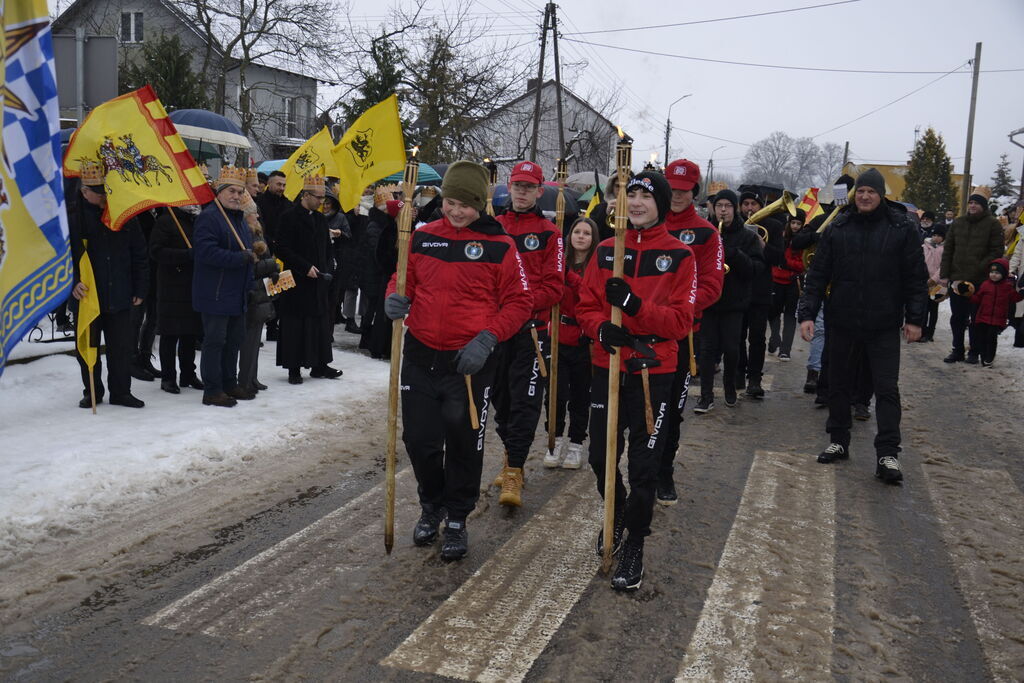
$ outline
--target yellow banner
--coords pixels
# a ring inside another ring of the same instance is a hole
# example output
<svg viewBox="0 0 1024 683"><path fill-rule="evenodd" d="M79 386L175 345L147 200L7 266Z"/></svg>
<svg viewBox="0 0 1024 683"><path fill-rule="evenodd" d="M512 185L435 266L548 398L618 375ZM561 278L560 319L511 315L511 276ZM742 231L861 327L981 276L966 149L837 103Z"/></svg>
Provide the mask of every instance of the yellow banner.
<svg viewBox="0 0 1024 683"><path fill-rule="evenodd" d="M79 264L79 270L80 282L84 284L86 288L85 296L78 301L78 312L76 318L76 345L79 353L91 371L96 362L98 350L92 343L90 332L91 323L100 315L100 308L94 274L87 251L83 251Z"/></svg>
<svg viewBox="0 0 1024 683"><path fill-rule="evenodd" d="M294 152L280 169L286 176L285 196L290 199L294 199L302 189L306 177L311 175L332 176L338 177L338 169L332 153L334 143L328 129L325 125L321 130L308 140Z"/></svg>
<svg viewBox="0 0 1024 683"><path fill-rule="evenodd" d="M351 210L358 204L364 188L392 174L403 170L406 162L406 153L399 115L396 95L392 95L385 100L373 106L360 116L346 132L332 152L337 165L340 180L338 200L343 211Z"/></svg>

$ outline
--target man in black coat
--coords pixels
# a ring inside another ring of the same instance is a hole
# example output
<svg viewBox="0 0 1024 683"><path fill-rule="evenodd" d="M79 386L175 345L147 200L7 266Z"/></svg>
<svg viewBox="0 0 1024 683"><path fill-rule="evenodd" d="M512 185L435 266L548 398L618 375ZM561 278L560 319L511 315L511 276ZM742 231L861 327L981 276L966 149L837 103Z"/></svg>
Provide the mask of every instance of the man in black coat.
<svg viewBox="0 0 1024 683"><path fill-rule="evenodd" d="M829 463L849 457L851 417L851 375L848 369L860 345L868 360L876 398L876 476L886 483L899 484L903 477L899 464L901 407L898 386L900 352L899 341L901 325L907 342L919 340L927 309L927 274L917 228L897 206L884 200L885 182L878 170L870 169L857 177L854 204L843 210L821 236L797 311L803 338L809 341L813 335L815 317L824 301L828 323L829 415L826 425L831 444L818 456L818 462Z"/></svg>
<svg viewBox="0 0 1024 683"><path fill-rule="evenodd" d="M333 325L330 314L329 292L333 269L333 260L326 217L318 210L325 198L324 178L312 175L306 179L297 202L281 215L278 226L276 255L292 273L297 286L280 295L278 307L280 332L277 347L277 365L289 369L289 383L302 384L301 368L311 368L311 377L337 379L343 372L328 366L332 359Z"/></svg>
<svg viewBox="0 0 1024 683"><path fill-rule="evenodd" d="M97 164L87 164L83 169L80 196L68 213L70 241L74 257L75 283L72 294L76 301L84 297L87 290L78 273L79 264L83 250L88 252L94 273L100 310L99 318L93 323L94 345L98 346L98 335L102 332L106 348L107 374L111 404L137 408L143 407L145 403L131 394L130 364L133 353L131 308L142 304L149 285L149 268L144 239L138 223L132 218L117 233L106 226L101 219L107 200L102 170ZM83 359L78 355L84 389L80 407L91 408L88 368ZM93 370L97 404L102 402L104 387L101 379L103 362L98 358Z"/></svg>

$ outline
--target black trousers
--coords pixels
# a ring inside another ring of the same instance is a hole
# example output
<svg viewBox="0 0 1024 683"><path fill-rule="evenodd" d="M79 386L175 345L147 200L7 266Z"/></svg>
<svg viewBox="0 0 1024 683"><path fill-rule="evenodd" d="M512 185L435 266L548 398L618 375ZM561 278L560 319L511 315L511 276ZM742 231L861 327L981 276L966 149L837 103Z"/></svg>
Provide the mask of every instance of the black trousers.
<svg viewBox="0 0 1024 683"><path fill-rule="evenodd" d="M151 286L146 299L142 304L131 306L131 318L134 352L141 361L152 357L152 350L156 334L157 318L157 299L155 295L155 288Z"/></svg>
<svg viewBox="0 0 1024 683"><path fill-rule="evenodd" d="M161 335L159 347L161 379L167 381L174 381L178 378L175 371L177 358L177 364L180 369L180 375L183 380L190 379L196 375L195 358L196 335Z"/></svg>
<svg viewBox="0 0 1024 683"><path fill-rule="evenodd" d="M898 456L901 440L900 428L901 408L898 384L900 360L900 330L896 328L880 331L854 331L832 325L829 329L827 352L829 356L829 415L825 426L831 441L848 447L850 440L851 416L851 400L854 393L850 366L857 362L858 346L862 346L874 387L876 407L877 434L874 443L877 457Z"/></svg>
<svg viewBox="0 0 1024 683"><path fill-rule="evenodd" d="M492 356L481 371L472 376L472 388L480 425L479 430L473 430L470 420L467 391L464 376L447 369L427 367L403 358L401 373L401 395L403 426L403 440L417 480L420 505L444 506L447 510L449 519L464 520L475 507L479 495L487 416L496 359Z"/></svg>
<svg viewBox="0 0 1024 683"><path fill-rule="evenodd" d="M679 340L679 350L677 360L677 370L674 374L670 392L670 408L666 421L666 444L660 460L659 477L664 480L671 480L674 468L674 460L676 456L681 435L681 425L684 420L684 412L687 401L691 377L689 371L689 348L688 339ZM697 343L695 338L695 351Z"/></svg>
<svg viewBox="0 0 1024 683"><path fill-rule="evenodd" d="M251 390L257 379L260 343L261 343L264 322L256 323L246 320L243 338L239 351L239 366L237 382L240 387Z"/></svg>
<svg viewBox="0 0 1024 683"><path fill-rule="evenodd" d="M728 396L734 394L736 389L737 364L741 342L741 331L744 311L717 312L705 310L702 316L700 338L699 373L701 382L701 397L710 401L714 396L715 364L720 355L723 361L722 372L723 385Z"/></svg>
<svg viewBox="0 0 1024 683"><path fill-rule="evenodd" d="M495 354L497 358L497 372L494 384L494 407L497 433L508 453L508 466L520 468L525 464L537 428L544 403L544 396L547 380L541 376L534 343L529 330L518 333L499 346ZM544 357L549 359L549 338L546 332L539 332L539 340Z"/></svg>
<svg viewBox="0 0 1024 683"><path fill-rule="evenodd" d="M971 352L975 354L975 332L973 323L976 307L971 303L969 298L960 296L951 291L948 300L950 304L951 312L950 325L953 338L952 346L954 351L964 353L964 348L965 330Z"/></svg>
<svg viewBox="0 0 1024 683"><path fill-rule="evenodd" d="M574 346L559 344L558 389L556 399L556 436L562 436L565 432L567 411L569 418L568 434L570 442L580 444L586 439L589 418L591 383L591 365L589 344ZM548 432L551 428L545 416L545 427ZM550 401L550 391L546 400Z"/></svg>
<svg viewBox="0 0 1024 683"><path fill-rule="evenodd" d="M938 312L940 303L929 299L926 322L923 332L923 338L933 338L937 323L938 317Z"/></svg>
<svg viewBox="0 0 1024 683"><path fill-rule="evenodd" d="M737 383L742 384L743 378L759 382L762 378L766 349L766 337L771 304L752 304L747 310L743 320L740 336L738 363L736 370L737 374Z"/></svg>
<svg viewBox="0 0 1024 683"><path fill-rule="evenodd" d="M107 379L111 397L122 397L130 394L131 388L130 366L134 350L131 321L131 309L125 309L117 312L101 312L93 324L93 341L95 346L99 346L101 334L105 347L105 354L107 362ZM105 395L102 379L102 359L97 353L97 361L93 368L93 374L97 401ZM79 363L84 387L83 395L89 398L89 380L88 367L76 351L76 357Z"/></svg>
<svg viewBox="0 0 1024 683"><path fill-rule="evenodd" d="M976 351L982 361L991 363L994 359L997 351L998 342L998 338L1003 328L984 323L975 323L974 328L974 339L972 343L972 350Z"/></svg>
<svg viewBox="0 0 1024 683"><path fill-rule="evenodd" d="M769 321L771 332L771 338L777 342L781 353L790 354L795 334L796 324L796 311L799 297L797 282L787 284L773 283L773 295Z"/></svg>
<svg viewBox="0 0 1024 683"><path fill-rule="evenodd" d="M244 338L244 315L231 316L206 314L202 315L204 334L200 364L201 377L204 384L204 396L213 396L234 388L237 384L237 374L239 350Z"/></svg>
<svg viewBox="0 0 1024 683"><path fill-rule="evenodd" d="M619 404L617 431L615 489L616 510L624 504L626 526L632 539L649 535L655 500L656 484L661 461L661 455L666 443L665 419L670 409L669 403L673 374L650 374L651 405L655 422L654 434L646 433L645 406L641 376L622 373L620 377ZM608 370L594 366L592 391L589 461L595 474L598 492L603 498L606 457L606 442L608 411ZM618 465L622 455L627 431L629 435L628 479L630 487L628 495Z"/></svg>

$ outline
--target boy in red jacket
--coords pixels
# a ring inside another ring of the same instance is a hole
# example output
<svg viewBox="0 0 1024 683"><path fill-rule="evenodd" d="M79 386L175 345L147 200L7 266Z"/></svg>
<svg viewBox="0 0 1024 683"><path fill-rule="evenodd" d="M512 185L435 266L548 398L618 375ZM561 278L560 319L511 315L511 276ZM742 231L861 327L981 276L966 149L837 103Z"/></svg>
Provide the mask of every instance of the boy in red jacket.
<svg viewBox="0 0 1024 683"><path fill-rule="evenodd" d="M984 281L972 297L971 302L976 308L975 319L975 332L980 360L983 367L991 367L996 353L998 336L1008 326L1009 312L1012 304L1021 300L1024 295L1016 289L1014 281L1008 277L1009 264L1006 258L998 258L991 262L988 280Z"/></svg>
<svg viewBox="0 0 1024 683"><path fill-rule="evenodd" d="M447 561L461 559L468 551L466 520L479 498L487 410L497 359L492 353L496 345L517 333L529 317L532 301L515 243L494 219L484 213L490 173L478 164L460 160L449 167L442 184L443 218L420 227L411 235L405 297L395 293L397 274L390 281L383 309L392 321L408 314L401 375L403 438L416 477L422 513L413 533L414 545L425 546L435 542L441 520L448 516L440 557ZM475 431L470 422L465 376L470 376L480 427Z"/></svg>
<svg viewBox="0 0 1024 683"><path fill-rule="evenodd" d="M649 535L661 456L667 442L665 424L671 401L673 377L677 367L678 340L687 337L692 326L697 287L695 260L690 249L668 233L664 221L671 202L671 191L664 175L646 170L630 180L627 187L630 228L627 232L623 278L612 278L614 239L603 240L586 270L576 314L584 334L597 341L593 348L594 371L591 396L590 463L596 476L598 492L604 494L609 364L613 347L620 347L612 361L619 363L622 372L619 402L618 443L622 444L628 430L629 448L628 474L630 485L629 497L616 466L615 529L613 547L622 551L611 585L615 590L636 590L642 581L644 538ZM647 433L642 369L649 373L650 401L654 418L654 433ZM623 309L622 326L610 322L612 305ZM597 551L601 554L604 539L599 535ZM629 532L622 544L623 531Z"/></svg>
<svg viewBox="0 0 1024 683"><path fill-rule="evenodd" d="M564 289L563 266L563 246L561 232L545 218L537 206L537 202L543 194L543 173L538 165L527 160L514 166L509 181L510 207L497 220L516 244L533 298L532 312L523 327L499 348L494 397L496 431L505 446L507 461L495 484L501 487L499 504L518 508L522 503L523 470L541 415L546 383L540 372L537 344L543 357L550 357L548 328L552 307L561 301ZM538 334L535 345L532 329Z"/></svg>

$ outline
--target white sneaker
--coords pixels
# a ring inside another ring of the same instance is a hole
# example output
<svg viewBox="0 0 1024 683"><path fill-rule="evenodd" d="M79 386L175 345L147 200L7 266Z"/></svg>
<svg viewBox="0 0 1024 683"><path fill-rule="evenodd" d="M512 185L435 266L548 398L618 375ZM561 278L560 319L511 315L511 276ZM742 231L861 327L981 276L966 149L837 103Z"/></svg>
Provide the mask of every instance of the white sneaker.
<svg viewBox="0 0 1024 683"><path fill-rule="evenodd" d="M576 443L569 443L567 453L562 463L562 467L568 469L578 469L581 467L583 455L583 445Z"/></svg>
<svg viewBox="0 0 1024 683"><path fill-rule="evenodd" d="M556 437L555 443L555 447L553 451L549 450L543 459L543 465L547 468L556 468L560 466L564 458L566 437Z"/></svg>

